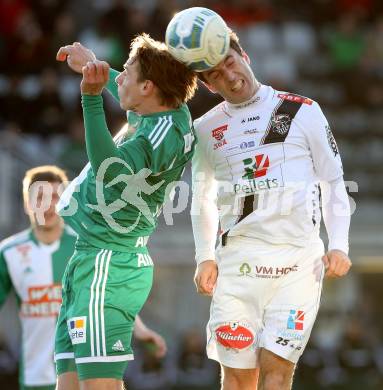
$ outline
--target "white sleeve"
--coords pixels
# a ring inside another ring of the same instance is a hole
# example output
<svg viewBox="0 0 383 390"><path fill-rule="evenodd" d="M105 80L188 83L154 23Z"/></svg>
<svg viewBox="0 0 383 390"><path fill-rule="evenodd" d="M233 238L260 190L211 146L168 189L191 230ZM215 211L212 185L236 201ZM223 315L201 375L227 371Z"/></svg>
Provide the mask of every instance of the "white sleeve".
<svg viewBox="0 0 383 390"><path fill-rule="evenodd" d="M192 162L192 193L191 216L195 245L197 265L206 260L211 260L215 259L215 246L217 235L219 218L217 204L217 183L214 177L214 172L211 165L206 157L201 144L197 143Z"/></svg>
<svg viewBox="0 0 383 390"><path fill-rule="evenodd" d="M350 205L349 200L343 179L343 176L330 182L321 182L322 208L323 218L329 241L328 250L337 249L341 250L347 254L349 249L349 240L348 240L350 221Z"/></svg>
<svg viewBox="0 0 383 390"><path fill-rule="evenodd" d="M301 108L301 115L297 119L297 123L301 125L303 131L306 136L310 150L313 162L315 172L319 179L325 181L331 181L343 176L343 169L338 147L327 120L317 102L313 102L312 105L303 105L303 111Z"/></svg>

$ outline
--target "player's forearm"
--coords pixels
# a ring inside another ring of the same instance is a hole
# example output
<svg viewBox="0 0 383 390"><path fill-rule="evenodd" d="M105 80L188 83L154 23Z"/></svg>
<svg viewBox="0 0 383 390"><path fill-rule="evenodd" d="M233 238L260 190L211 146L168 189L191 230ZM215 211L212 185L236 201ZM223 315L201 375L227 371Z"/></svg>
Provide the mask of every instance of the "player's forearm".
<svg viewBox="0 0 383 390"><path fill-rule="evenodd" d="M119 101L118 91L118 87L116 82L115 80L116 78L119 74L119 72L113 69L110 69L109 72L109 78L106 88L117 101Z"/></svg>
<svg viewBox="0 0 383 390"><path fill-rule="evenodd" d="M350 206L346 189L345 188L344 182L342 177L330 182L321 183L323 217L329 241L328 250L337 249L341 250L347 254L349 249L349 242L348 238L349 234L350 218Z"/></svg>
<svg viewBox="0 0 383 390"><path fill-rule="evenodd" d="M103 107L103 100L101 95L92 96L88 95L82 95L82 101L84 120L85 131L86 147L88 157L95 175L97 175L98 169L105 160L112 157L119 157L119 152L107 127L105 115Z"/></svg>
<svg viewBox="0 0 383 390"><path fill-rule="evenodd" d="M207 260L211 260L215 258L215 245L217 237L219 219L218 216L218 210L215 201L208 199L198 199L194 197L192 201L191 210L191 219L195 244L196 260L197 264Z"/></svg>

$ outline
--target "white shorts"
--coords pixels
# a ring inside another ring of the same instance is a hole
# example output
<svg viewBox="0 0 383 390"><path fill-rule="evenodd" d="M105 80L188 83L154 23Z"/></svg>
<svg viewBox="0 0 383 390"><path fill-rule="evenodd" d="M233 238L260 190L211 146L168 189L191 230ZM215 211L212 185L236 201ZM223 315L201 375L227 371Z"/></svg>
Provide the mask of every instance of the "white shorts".
<svg viewBox="0 0 383 390"><path fill-rule="evenodd" d="M321 258L324 253L323 243L319 240L303 248L286 245L273 245L257 239L241 237L229 237L226 247L219 247L216 252L218 271L217 285L212 299L209 322L207 326L207 356L228 367L246 369L258 367L258 355L260 348L264 348L294 363L298 361L308 341L318 311L324 273L324 266Z"/></svg>

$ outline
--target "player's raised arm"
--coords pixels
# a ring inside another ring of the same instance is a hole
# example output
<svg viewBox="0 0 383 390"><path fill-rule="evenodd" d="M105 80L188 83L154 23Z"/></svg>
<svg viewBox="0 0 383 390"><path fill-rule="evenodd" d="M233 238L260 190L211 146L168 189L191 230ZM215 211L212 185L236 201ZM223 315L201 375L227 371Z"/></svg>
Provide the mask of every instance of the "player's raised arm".
<svg viewBox="0 0 383 390"><path fill-rule="evenodd" d="M63 62L67 61L68 66L74 71L82 75L82 68L89 62L97 60L95 54L89 49L84 46L78 42L73 43L73 44L60 47L57 53L56 57L57 61Z"/></svg>
<svg viewBox="0 0 383 390"><path fill-rule="evenodd" d="M103 106L103 100L101 94L109 78L109 65L105 62L96 60L88 62L82 69L83 77L81 84L82 104L83 108L86 144L87 154L92 167L95 174L97 174L99 168L105 159L113 157L119 158L119 152L108 129Z"/></svg>
<svg viewBox="0 0 383 390"><path fill-rule="evenodd" d="M69 67L74 71L78 73L82 74L82 69L88 62L92 62L97 60L97 59L93 51L84 46L78 42L74 42L73 44L60 47L57 53L56 57L57 61L63 62L66 61ZM109 78L107 83L105 86L106 88L112 95L117 101L119 101L117 84L115 80L119 73L119 72L113 69L109 69Z"/></svg>

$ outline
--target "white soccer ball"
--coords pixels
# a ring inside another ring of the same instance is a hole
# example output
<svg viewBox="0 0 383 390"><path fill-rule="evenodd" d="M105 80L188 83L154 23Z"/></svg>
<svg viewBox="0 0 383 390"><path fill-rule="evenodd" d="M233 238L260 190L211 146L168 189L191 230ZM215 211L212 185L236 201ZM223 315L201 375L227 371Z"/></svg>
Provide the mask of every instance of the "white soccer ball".
<svg viewBox="0 0 383 390"><path fill-rule="evenodd" d="M209 9L201 7L193 7L184 10L176 14L167 26L165 41L170 53L178 60L184 63L190 68L198 72L205 71L215 66L224 59L228 52L230 45L230 32L224 20L216 13Z"/></svg>

